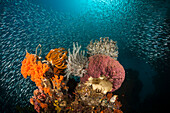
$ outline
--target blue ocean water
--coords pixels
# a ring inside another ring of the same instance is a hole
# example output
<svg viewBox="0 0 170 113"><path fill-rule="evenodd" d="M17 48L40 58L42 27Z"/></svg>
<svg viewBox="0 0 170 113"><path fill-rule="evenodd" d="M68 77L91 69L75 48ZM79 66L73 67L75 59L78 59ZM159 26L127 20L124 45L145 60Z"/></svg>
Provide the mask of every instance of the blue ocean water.
<svg viewBox="0 0 170 113"><path fill-rule="evenodd" d="M170 4L168 0L80 0L82 1L76 0L71 1L69 0L22 0L1 0L0 3L0 59L1 63L0 80L0 101L1 111L4 112L17 111L16 106L24 107L29 105L29 99L32 95L33 91L36 87L34 83L29 78L24 79L20 72L21 62L24 58L26 49L31 53L35 53L35 49L38 44L42 44L42 57L45 57L50 50L54 48L63 47L67 49L72 47L72 42L77 42L82 45L82 50L86 50L86 46L90 43L90 40L95 40L101 37L108 37L113 40L117 41L119 49L119 55L118 59L124 67L126 71L126 79L120 90L114 93L124 94L126 96L122 99L123 109L124 113L135 111L135 112L151 110L152 107L159 106L159 104L165 102L160 98L168 94L169 77L167 73L169 68L169 53L170 49L168 45L170 36L169 27L169 8ZM157 105L154 104L158 101Z"/></svg>

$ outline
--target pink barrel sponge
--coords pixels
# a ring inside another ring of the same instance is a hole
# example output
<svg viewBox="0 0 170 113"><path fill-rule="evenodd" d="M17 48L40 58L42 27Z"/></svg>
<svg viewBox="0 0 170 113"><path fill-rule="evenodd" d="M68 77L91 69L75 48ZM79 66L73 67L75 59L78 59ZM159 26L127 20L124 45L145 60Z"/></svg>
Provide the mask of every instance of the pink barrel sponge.
<svg viewBox="0 0 170 113"><path fill-rule="evenodd" d="M90 76L94 78L98 78L103 75L107 78L108 82L109 81L113 84L112 91L112 92L116 90L120 87L123 82L125 78L125 71L122 65L116 60L115 60L109 56L103 55L97 54L99 55L94 55L90 57L89 56L89 61L88 68L85 70L87 70L87 74L82 77L81 80L83 82L87 81Z"/></svg>

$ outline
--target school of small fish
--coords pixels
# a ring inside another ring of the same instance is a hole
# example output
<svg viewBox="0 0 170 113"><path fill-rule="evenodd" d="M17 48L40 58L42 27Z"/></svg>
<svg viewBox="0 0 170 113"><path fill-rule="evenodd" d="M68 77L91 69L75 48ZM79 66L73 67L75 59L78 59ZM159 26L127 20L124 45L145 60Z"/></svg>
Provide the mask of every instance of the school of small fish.
<svg viewBox="0 0 170 113"><path fill-rule="evenodd" d="M21 63L25 55L25 50L30 50L30 53L34 53L34 49L39 43L44 46L42 48L44 54L42 56L47 54L51 48L56 48L61 47L68 48L72 48L72 42L78 41L82 45L82 49L85 49L91 39L96 39L96 37L110 37L110 39L117 40L119 45L120 57L127 53L133 53L132 56L137 58L142 59L151 64L155 62L157 59L161 59L166 62L168 59L167 53L170 51L168 45L170 36L169 31L169 27L166 21L167 4L164 2L160 2L158 1L153 4L151 2L133 1L128 2L128 0L118 2L110 0L101 0L100 3L94 0L88 2L82 9L82 13L75 15L69 12L62 12L56 11L51 8L47 9L40 5L29 2L29 0L23 0L25 1L7 2L2 5L2 9L0 19L0 55L1 59L0 82L0 87L2 92L0 98L0 102L5 102L1 107L3 111L7 106L11 106L10 110L17 105L22 105L24 106L29 104L28 100L31 96L33 91L37 86L28 79L24 79L21 75L20 71Z"/></svg>

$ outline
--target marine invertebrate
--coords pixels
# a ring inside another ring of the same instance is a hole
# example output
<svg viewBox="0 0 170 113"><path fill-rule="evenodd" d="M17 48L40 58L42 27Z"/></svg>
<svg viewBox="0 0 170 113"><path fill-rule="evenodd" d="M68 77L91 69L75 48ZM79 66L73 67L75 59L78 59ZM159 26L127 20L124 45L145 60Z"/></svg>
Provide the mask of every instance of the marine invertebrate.
<svg viewBox="0 0 170 113"><path fill-rule="evenodd" d="M45 95L42 91L42 90L37 89L35 90L34 91L34 97L33 95L31 99L30 97L30 102L33 106L34 104L34 108L38 113L42 111L43 110L47 111L48 107L48 105L50 105L48 100L47 95Z"/></svg>
<svg viewBox="0 0 170 113"><path fill-rule="evenodd" d="M65 84L63 81L62 83L63 77L61 74L59 78L57 75L54 75L54 77L52 77L51 82L52 80L53 88L54 89L59 89L57 90L61 89L61 87L65 89L69 89L68 88Z"/></svg>
<svg viewBox="0 0 170 113"><path fill-rule="evenodd" d="M26 53L26 58L22 61L21 72L25 78L30 75L30 79L35 83L38 88L34 91L34 95L30 100L30 104L34 105L34 109L38 112L97 112L121 112L120 108L121 106L120 102L117 101L117 95L114 95L111 93L120 87L125 77L125 72L123 68L120 63L116 60L107 55L103 54L99 52L96 54L89 57L85 57L85 51L80 51L81 47L77 44L73 43L73 52L71 53L69 48L69 52L68 61L66 56L67 52L64 48L53 49L46 55L46 60L42 61L40 56L41 52L37 56L37 49L42 45L38 45L36 49L36 54L32 54ZM70 75L73 75L81 79L76 88L75 92L71 92L75 95L75 100L68 90L68 86L66 84ZM109 40L107 38L100 40L101 44L105 44L105 49L107 48ZM65 82L64 76L68 77ZM64 72L65 69L66 75Z"/></svg>
<svg viewBox="0 0 170 113"><path fill-rule="evenodd" d="M51 63L52 67L53 66L55 67L53 69L55 74L57 74L62 73L60 72L67 68L66 62L67 56L67 50L66 52L64 48L57 48L55 49L50 50L50 52L45 56L47 57L45 57L47 61Z"/></svg>
<svg viewBox="0 0 170 113"><path fill-rule="evenodd" d="M89 62L87 70L87 74L82 77L81 80L83 82L87 82L85 81L92 80L90 81L89 82L90 86L92 84L94 84L95 87L95 83L96 85L95 79L98 78L97 80L100 80L101 82L100 78L106 82L110 82L107 84L112 84L112 89L108 91L115 91L116 90L120 87L125 78L125 71L122 65L116 60L115 60L112 58L108 56L104 55L95 55L90 57L89 58ZM107 88L103 85L102 84L100 85L104 88L98 88L100 89L108 89L106 91L109 89L107 85ZM93 78L93 80L89 79L89 77ZM96 83L101 83L99 81ZM103 92L103 93L107 93L105 92Z"/></svg>
<svg viewBox="0 0 170 113"><path fill-rule="evenodd" d="M88 52L87 50L87 52L90 56L98 54L101 54L109 56L115 59L116 60L117 60L118 54L118 48L116 44L118 42L113 41L112 38L109 42L109 37L102 38L101 36L100 41L98 41L96 40L93 44L92 40L90 43L87 47Z"/></svg>
<svg viewBox="0 0 170 113"><path fill-rule="evenodd" d="M47 110L54 109L53 103L55 99L60 100L59 102L60 102L63 96L63 90L67 90L68 88L63 81L63 77L64 76L60 75L62 71L60 71L66 69L65 60L67 56L65 56L67 52L60 52L64 49L60 49L61 51L58 50L55 54L48 57L50 60L50 58L52 59L51 62L54 61L55 66L52 66L46 62L41 63L41 57L36 55L37 54L37 50L40 45L36 47L36 54L29 54L27 51L26 56L26 58L22 61L21 72L25 78L30 75L30 79L35 83L38 88L38 89L34 91L34 96L30 99L30 103L35 106L34 107L34 108L37 112L46 111L48 107L49 108L51 108ZM54 68L60 69L59 73L57 73L57 75L53 73ZM56 67L57 66L59 67Z"/></svg>
<svg viewBox="0 0 170 113"><path fill-rule="evenodd" d="M61 110L61 108L59 106L58 100L54 100L56 101L52 104L55 106L55 110L58 112L62 111Z"/></svg>
<svg viewBox="0 0 170 113"><path fill-rule="evenodd" d="M27 78L28 74L29 76L29 71L36 62L36 58L35 55L31 54L30 55L27 51L26 54L25 58L26 57L22 62L21 70L21 74L22 74L24 78Z"/></svg>
<svg viewBox="0 0 170 113"><path fill-rule="evenodd" d="M75 93L75 100L76 101L72 102L71 107L73 110L73 112L101 112L108 113L106 112L113 113L115 111L122 111L120 110L121 104L118 100L117 95L114 95L110 92L109 92L106 94L101 93L100 91L94 90L93 91L92 86L87 85L81 82L80 82L76 88L74 95Z"/></svg>
<svg viewBox="0 0 170 113"><path fill-rule="evenodd" d="M96 106L100 103L100 99L105 95L101 93L96 90L94 91L90 85L88 86L83 83L79 83L77 87L76 88L75 93L79 95L80 97L79 98L83 103L85 105L92 106L90 105Z"/></svg>
<svg viewBox="0 0 170 113"><path fill-rule="evenodd" d="M68 79L71 74L75 76L83 77L83 76L86 72L85 68L86 69L88 65L88 58L83 55L85 55L85 51L82 51L79 53L81 46L77 45L79 44L77 42L75 46L75 43L73 43L73 52L71 55L70 49L68 50L69 52L68 60L66 60L67 64L66 74L65 77L66 75Z"/></svg>
<svg viewBox="0 0 170 113"><path fill-rule="evenodd" d="M87 79L89 80L85 83L85 84L89 86L92 86L92 89L95 90L96 90L103 93L104 94L105 94L110 91L112 90L113 84L107 80L105 76L102 77L96 78L91 77Z"/></svg>
<svg viewBox="0 0 170 113"><path fill-rule="evenodd" d="M21 72L21 73L24 77L25 79L27 76L31 76L30 77L33 82L35 82L35 83L37 87L40 86L41 86L41 79L45 78L44 77L43 75L44 75L46 71L48 71L49 68L47 64L42 64L41 61L37 61L36 59L36 55L30 54L27 52L26 54L26 58L22 61Z"/></svg>

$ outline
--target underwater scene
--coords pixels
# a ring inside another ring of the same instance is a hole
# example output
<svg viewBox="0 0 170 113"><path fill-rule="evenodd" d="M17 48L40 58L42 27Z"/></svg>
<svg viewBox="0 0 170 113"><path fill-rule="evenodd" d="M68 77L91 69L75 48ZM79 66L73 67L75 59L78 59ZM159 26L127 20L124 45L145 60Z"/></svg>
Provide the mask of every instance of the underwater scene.
<svg viewBox="0 0 170 113"><path fill-rule="evenodd" d="M0 0L0 59L1 63L0 72L0 113L91 113L167 113L169 100L170 75L168 71L170 68L170 45L170 1L166 0Z"/></svg>

